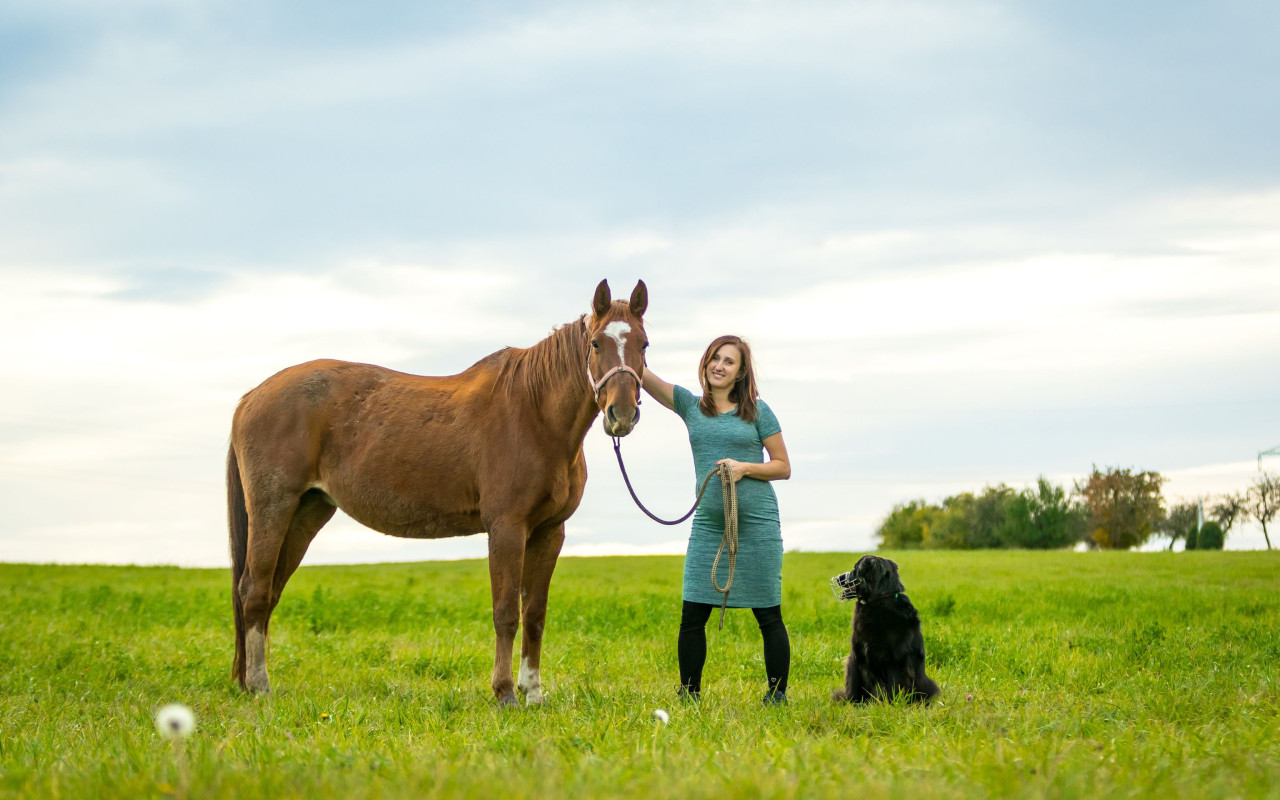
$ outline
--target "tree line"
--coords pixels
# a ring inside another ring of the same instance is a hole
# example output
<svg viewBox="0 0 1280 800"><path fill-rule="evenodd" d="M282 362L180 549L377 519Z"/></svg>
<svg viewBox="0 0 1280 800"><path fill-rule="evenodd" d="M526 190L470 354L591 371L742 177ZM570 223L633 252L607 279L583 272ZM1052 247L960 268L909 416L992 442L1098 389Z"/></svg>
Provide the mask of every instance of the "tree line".
<svg viewBox="0 0 1280 800"><path fill-rule="evenodd" d="M920 498L895 505L876 531L882 549L987 549L992 548L1061 549L1083 543L1091 549L1127 549L1143 545L1155 534L1170 538L1170 550L1179 539L1186 542L1186 549L1221 549L1232 527L1252 518L1261 524L1267 548L1271 549L1268 527L1280 512L1280 475L1262 473L1246 491L1180 501L1166 505L1161 488L1166 479L1157 472L1115 468L1100 470L1095 465L1088 477L1069 490L1040 477L1035 487L1019 491L1003 484L985 487L980 493L962 492L933 505ZM1205 521L1200 525L1200 510L1203 506Z"/></svg>

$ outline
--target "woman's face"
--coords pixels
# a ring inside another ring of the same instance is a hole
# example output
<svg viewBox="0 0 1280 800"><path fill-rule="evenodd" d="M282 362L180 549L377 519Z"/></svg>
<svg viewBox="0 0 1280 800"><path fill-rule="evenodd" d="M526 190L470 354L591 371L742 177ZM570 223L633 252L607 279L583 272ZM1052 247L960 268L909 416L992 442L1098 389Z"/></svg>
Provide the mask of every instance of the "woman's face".
<svg viewBox="0 0 1280 800"><path fill-rule="evenodd" d="M730 389L736 381L741 371L741 354L739 348L733 344L725 343L712 356L706 368L706 378L709 385L714 389Z"/></svg>

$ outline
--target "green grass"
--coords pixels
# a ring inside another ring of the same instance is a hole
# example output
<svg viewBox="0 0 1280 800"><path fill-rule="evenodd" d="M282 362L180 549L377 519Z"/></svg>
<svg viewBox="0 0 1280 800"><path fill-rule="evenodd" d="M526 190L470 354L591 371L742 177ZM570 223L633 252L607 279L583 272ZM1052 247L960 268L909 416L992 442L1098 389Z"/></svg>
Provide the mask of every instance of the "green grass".
<svg viewBox="0 0 1280 800"><path fill-rule="evenodd" d="M891 554L923 618L929 669L944 691L939 704L927 709L901 705L835 706L827 698L839 680L852 607L833 600L826 579L853 566L851 554L787 554L783 605L794 648L789 707L761 708L764 680L758 632L749 611L730 612L724 632L711 625L703 702L691 708L674 701L679 557L563 559L553 581L544 664L546 706L501 712L488 689L493 647L486 565L477 561L306 568L295 575L273 620L270 667L276 695L263 701L241 694L229 678L232 636L228 570L0 565L0 796L97 797L679 797L914 798L931 797L1280 797L1280 557L1259 552L1135 553L915 552ZM160 739L151 722L160 705L177 701L192 707L200 727L181 747ZM670 725L655 722L656 707L670 711Z"/></svg>

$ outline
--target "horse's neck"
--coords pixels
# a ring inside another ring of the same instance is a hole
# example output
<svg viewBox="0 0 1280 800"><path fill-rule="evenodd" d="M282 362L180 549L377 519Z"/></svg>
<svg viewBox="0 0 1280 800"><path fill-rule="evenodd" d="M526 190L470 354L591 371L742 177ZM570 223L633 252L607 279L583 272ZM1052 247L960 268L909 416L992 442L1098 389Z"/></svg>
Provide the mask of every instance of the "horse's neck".
<svg viewBox="0 0 1280 800"><path fill-rule="evenodd" d="M585 342L586 334L581 319L566 324L526 351L524 369L544 371L536 379L517 382L518 390L527 395L522 401L533 404L548 426L554 430L565 432L574 447L580 446L591 424L599 412L592 390L588 385L588 373Z"/></svg>

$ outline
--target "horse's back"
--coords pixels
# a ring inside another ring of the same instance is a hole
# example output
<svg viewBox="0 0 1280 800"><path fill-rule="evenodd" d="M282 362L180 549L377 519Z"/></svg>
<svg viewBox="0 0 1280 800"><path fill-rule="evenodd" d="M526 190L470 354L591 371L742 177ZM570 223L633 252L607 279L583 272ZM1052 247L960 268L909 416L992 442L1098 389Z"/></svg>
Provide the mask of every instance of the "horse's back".
<svg viewBox="0 0 1280 800"><path fill-rule="evenodd" d="M478 472L482 433L491 406L483 362L458 375L438 377L412 375L374 365L332 360L318 360L283 369L244 396L233 422L232 442L250 475L270 475L270 482L289 493L317 489L347 513L371 528L399 536L435 536L477 532Z"/></svg>
<svg viewBox="0 0 1280 800"><path fill-rule="evenodd" d="M308 406L316 406L332 401L339 390L356 391L362 388L368 390L397 376L410 377L402 373L375 365L329 359L320 359L299 364L283 369L265 380L242 398L241 407L294 402L300 402Z"/></svg>
<svg viewBox="0 0 1280 800"><path fill-rule="evenodd" d="M289 367L273 375L244 395L236 412L236 422L290 413L300 416L308 416L341 413L380 395L392 395L383 401L433 404L440 399L462 399L473 392L465 391L481 381L482 363L456 376L418 376L371 364L328 359L319 359Z"/></svg>

